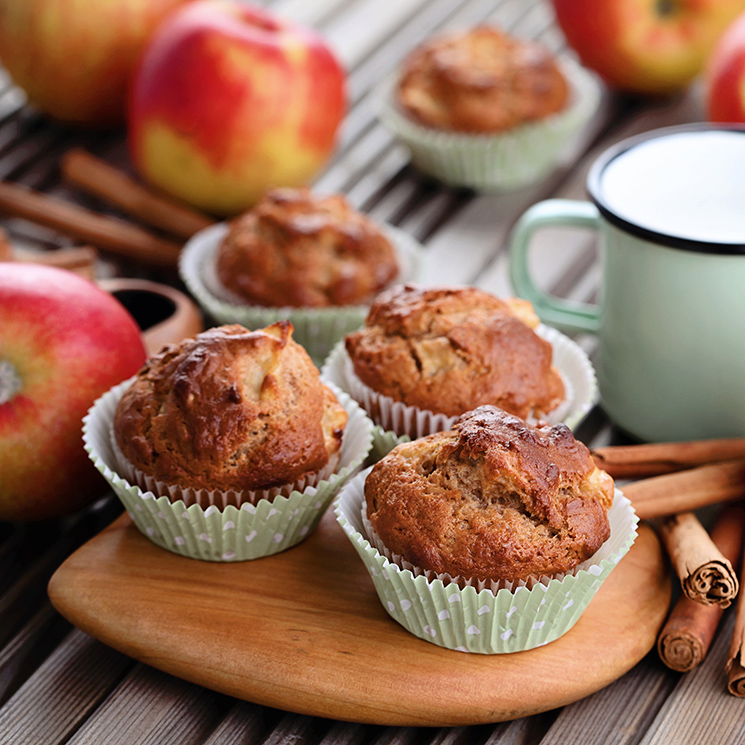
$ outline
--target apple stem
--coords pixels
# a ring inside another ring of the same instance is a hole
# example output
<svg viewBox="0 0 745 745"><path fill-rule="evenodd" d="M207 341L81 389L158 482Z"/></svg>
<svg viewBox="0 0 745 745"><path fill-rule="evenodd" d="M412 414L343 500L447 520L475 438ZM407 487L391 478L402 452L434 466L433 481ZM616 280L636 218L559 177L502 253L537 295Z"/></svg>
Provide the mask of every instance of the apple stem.
<svg viewBox="0 0 745 745"><path fill-rule="evenodd" d="M0 405L7 403L10 400L19 392L22 386L21 378L18 375L15 366L7 360L0 360Z"/></svg>
<svg viewBox="0 0 745 745"><path fill-rule="evenodd" d="M659 16L664 17L668 16L673 15L676 10L676 3L672 0L657 0L657 12Z"/></svg>

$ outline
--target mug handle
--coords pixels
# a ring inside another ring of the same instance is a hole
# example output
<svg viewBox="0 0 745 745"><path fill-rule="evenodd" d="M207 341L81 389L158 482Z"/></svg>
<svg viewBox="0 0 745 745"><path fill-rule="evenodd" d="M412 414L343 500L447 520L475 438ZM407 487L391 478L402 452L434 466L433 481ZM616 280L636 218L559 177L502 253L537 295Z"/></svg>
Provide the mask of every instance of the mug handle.
<svg viewBox="0 0 745 745"><path fill-rule="evenodd" d="M533 233L540 228L560 226L599 229L600 215L595 205L589 202L563 199L553 199L539 202L527 210L516 223L510 238L510 276L513 287L517 295L531 301L537 314L543 321L568 331L585 332L597 332L600 326L598 306L564 300L543 291L534 284L528 265L528 249Z"/></svg>

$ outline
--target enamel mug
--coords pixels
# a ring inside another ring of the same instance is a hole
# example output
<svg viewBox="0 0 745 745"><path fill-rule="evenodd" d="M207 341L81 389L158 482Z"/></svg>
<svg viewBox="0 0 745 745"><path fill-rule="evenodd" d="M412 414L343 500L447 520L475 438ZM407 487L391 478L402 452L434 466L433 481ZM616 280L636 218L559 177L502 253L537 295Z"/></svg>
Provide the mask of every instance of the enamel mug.
<svg viewBox="0 0 745 745"><path fill-rule="evenodd" d="M640 440L668 441L745 436L745 127L698 125L654 130L616 144L597 159L588 174L587 188L591 201L549 200L535 204L518 221L511 237L510 270L515 293L532 301L543 322L571 332L590 332L598 334L597 370L602 406L615 424ZM529 269L529 243L535 230L551 226L585 227L598 232L602 279L597 305L578 305L551 295L536 286Z"/></svg>

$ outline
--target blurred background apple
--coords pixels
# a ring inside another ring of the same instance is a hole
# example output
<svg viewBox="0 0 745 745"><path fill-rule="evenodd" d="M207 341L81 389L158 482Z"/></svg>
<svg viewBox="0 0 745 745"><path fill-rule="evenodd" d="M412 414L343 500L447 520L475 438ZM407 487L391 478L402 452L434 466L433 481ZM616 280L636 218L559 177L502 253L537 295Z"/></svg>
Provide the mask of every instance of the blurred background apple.
<svg viewBox="0 0 745 745"><path fill-rule="evenodd" d="M67 270L35 264L2 263L0 275L0 520L38 520L69 514L104 492L105 484L85 452L82 439L82 420L95 399L114 385L136 373L147 357L138 325L120 302L91 282Z"/></svg>
<svg viewBox="0 0 745 745"><path fill-rule="evenodd" d="M31 103L43 112L61 120L78 124L111 125L123 122L129 78L145 41L165 15L186 0L0 0L0 59L15 81L27 94Z"/></svg>
<svg viewBox="0 0 745 745"><path fill-rule="evenodd" d="M682 90L703 70L708 56L724 30L745 8L745 0L553 0L556 17L569 43L578 54L583 64L601 75L611 86L628 91L649 94L667 94Z"/></svg>
<svg viewBox="0 0 745 745"><path fill-rule="evenodd" d="M708 62L706 72L706 108L709 121L721 123L745 123L745 14L743 14L729 27L718 43Z"/></svg>
<svg viewBox="0 0 745 745"><path fill-rule="evenodd" d="M331 50L316 32L234 0L204 0L188 5L167 17L150 40L134 75L129 120L130 152L135 165L145 180L180 199L214 214L232 215L253 205L269 187L306 185L322 168L335 146L337 131L346 110L345 75Z"/></svg>

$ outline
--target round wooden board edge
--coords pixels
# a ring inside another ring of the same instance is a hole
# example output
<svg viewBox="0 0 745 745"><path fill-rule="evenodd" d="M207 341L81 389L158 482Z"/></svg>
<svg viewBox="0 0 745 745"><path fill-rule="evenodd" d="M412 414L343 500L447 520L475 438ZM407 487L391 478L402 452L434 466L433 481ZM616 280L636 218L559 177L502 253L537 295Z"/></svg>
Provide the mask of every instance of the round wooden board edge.
<svg viewBox="0 0 745 745"><path fill-rule="evenodd" d="M653 648L657 634L667 612L671 592L670 579L663 562L659 541L649 526L640 526L640 537L628 556L635 557L643 543L654 581L656 615L647 618L643 634L635 638L622 665L592 672L585 683L573 681L575 687L564 696L558 694L554 680L533 680L535 684L527 698L511 693L511 702L475 702L473 708L438 706L422 702L416 710L401 711L399 700L385 702L352 695L330 698L327 691L321 693L290 685L279 690L256 683L243 672L234 673L223 667L215 668L197 659L184 660L168 654L168 649L156 650L145 644L129 642L99 623L87 608L82 608L75 592L75 557L84 559L90 544L120 540L135 541L143 551L152 548L156 556L168 556L141 535L124 515L80 549L61 566L50 581L49 592L53 605L70 621L87 633L119 651L154 667L192 682L241 699L301 714L377 725L398 726L459 726L492 723L536 714L575 702L599 690L627 672ZM392 631L402 645L422 645L423 657L442 655L457 669L469 666L476 671L494 670L494 677L501 677L500 667L511 668L517 660L538 660L539 664L530 666L539 671L544 666L540 662L562 648L562 639L538 649L506 655L467 655L438 647L412 636L386 615ZM321 526L326 530L331 529L347 540L334 520L328 521L328 513ZM576 626L568 634L583 634L581 617ZM350 546L350 557L358 561Z"/></svg>

